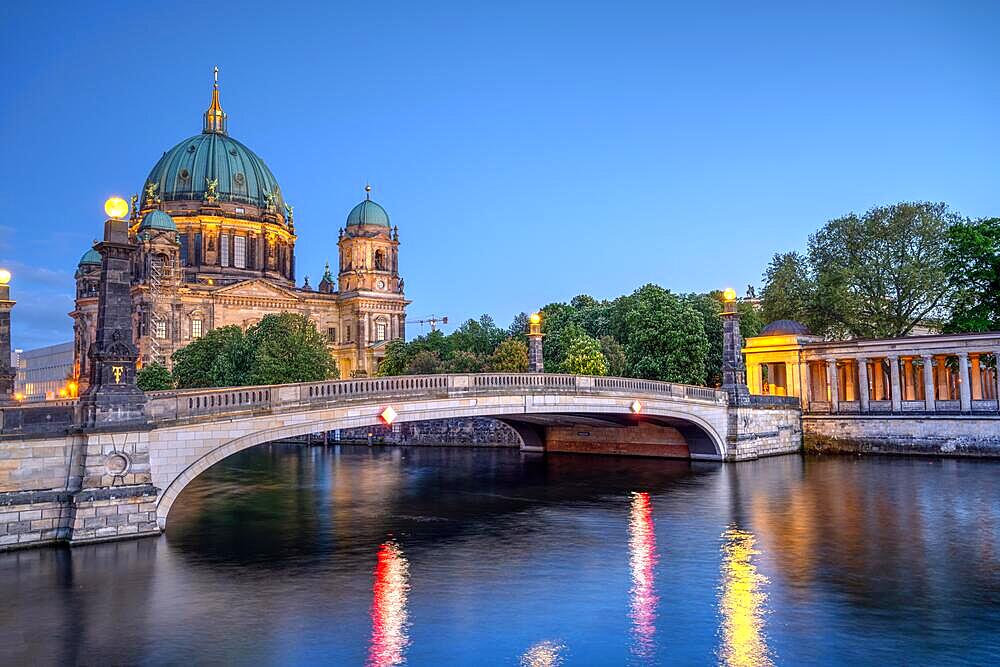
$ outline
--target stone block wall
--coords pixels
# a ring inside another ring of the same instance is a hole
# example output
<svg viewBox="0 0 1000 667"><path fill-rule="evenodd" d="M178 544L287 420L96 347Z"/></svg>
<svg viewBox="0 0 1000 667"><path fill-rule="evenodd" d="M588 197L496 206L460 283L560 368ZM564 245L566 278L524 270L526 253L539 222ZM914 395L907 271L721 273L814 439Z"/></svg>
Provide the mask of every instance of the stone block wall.
<svg viewBox="0 0 1000 667"><path fill-rule="evenodd" d="M863 453L948 456L1000 457L1000 415L990 416L955 415L880 415L803 415L804 448L807 452L822 453Z"/></svg>
<svg viewBox="0 0 1000 667"><path fill-rule="evenodd" d="M156 515L156 504L157 490L151 485L121 487L81 492L74 497L73 517L69 539L72 544L137 536L144 534L154 535L159 533Z"/></svg>
<svg viewBox="0 0 1000 667"><path fill-rule="evenodd" d="M448 419L407 422L399 424L397 430L384 426L375 426L370 428L350 429L341 430L341 440L365 442L370 431L376 441L402 445L463 445L519 447L521 443L518 435L512 428L497 420L485 418L452 418Z"/></svg>
<svg viewBox="0 0 1000 667"><path fill-rule="evenodd" d="M0 550L15 548L19 546L30 546L62 540L68 537L72 520L72 513L69 501L69 494L65 492L24 492L0 494Z"/></svg>
<svg viewBox="0 0 1000 667"><path fill-rule="evenodd" d="M768 456L798 452L802 451L803 442L800 410L795 408L776 406L772 407L745 407L731 408L729 414L729 428L728 443L730 460L748 460Z"/></svg>

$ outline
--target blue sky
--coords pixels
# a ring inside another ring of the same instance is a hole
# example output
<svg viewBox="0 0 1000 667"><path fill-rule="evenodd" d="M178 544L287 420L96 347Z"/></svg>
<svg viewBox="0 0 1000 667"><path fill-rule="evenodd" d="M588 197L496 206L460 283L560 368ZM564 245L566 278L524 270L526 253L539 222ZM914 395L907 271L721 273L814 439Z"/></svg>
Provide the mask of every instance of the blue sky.
<svg viewBox="0 0 1000 667"><path fill-rule="evenodd" d="M499 3L100 3L8 3L0 12L0 143L0 264L14 271L14 345L29 348L71 339L72 274L79 257L101 232L103 199L137 192L161 152L200 130L216 63L231 133L267 161L296 212L298 273L318 282L325 259L335 260L337 231L368 180L402 234L401 261L413 320L435 312L456 322L488 311L504 326L515 313L583 293L609 299L651 281L681 292L757 283L771 253L803 247L810 232L834 216L900 200L942 200L969 217L1000 214L1000 2L726 3L607 2L525 3Z"/></svg>

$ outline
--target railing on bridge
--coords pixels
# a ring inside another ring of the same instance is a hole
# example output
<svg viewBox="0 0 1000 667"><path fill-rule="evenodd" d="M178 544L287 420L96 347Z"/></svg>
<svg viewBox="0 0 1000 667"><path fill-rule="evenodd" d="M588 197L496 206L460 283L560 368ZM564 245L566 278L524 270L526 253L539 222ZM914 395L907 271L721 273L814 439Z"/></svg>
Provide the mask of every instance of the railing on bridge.
<svg viewBox="0 0 1000 667"><path fill-rule="evenodd" d="M155 423L209 416L265 412L298 406L323 405L422 396L442 398L494 394L507 390L528 393L550 393L583 394L606 393L651 394L680 399L724 403L727 399L725 392L710 388L640 379L526 373L522 374L461 374L389 377L330 381L264 386L164 391L148 393L147 416Z"/></svg>

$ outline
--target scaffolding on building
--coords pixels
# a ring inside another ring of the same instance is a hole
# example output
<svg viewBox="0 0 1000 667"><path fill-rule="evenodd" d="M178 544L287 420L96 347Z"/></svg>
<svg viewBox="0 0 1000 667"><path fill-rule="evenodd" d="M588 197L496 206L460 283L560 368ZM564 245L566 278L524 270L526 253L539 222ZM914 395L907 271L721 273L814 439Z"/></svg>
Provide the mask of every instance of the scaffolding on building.
<svg viewBox="0 0 1000 667"><path fill-rule="evenodd" d="M158 363L166 365L165 342L170 333L169 325L174 278L173 264L166 255L158 253L149 254L148 287L148 327L146 339L148 343L148 356L147 363Z"/></svg>

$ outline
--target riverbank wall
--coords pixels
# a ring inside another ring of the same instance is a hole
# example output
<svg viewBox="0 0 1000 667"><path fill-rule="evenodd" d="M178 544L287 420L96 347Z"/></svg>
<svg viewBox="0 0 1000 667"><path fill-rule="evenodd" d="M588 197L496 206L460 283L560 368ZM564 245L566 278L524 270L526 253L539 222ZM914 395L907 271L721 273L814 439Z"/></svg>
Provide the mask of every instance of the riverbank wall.
<svg viewBox="0 0 1000 667"><path fill-rule="evenodd" d="M884 454L1000 458L1000 415L806 415L802 419L803 444L806 453Z"/></svg>

